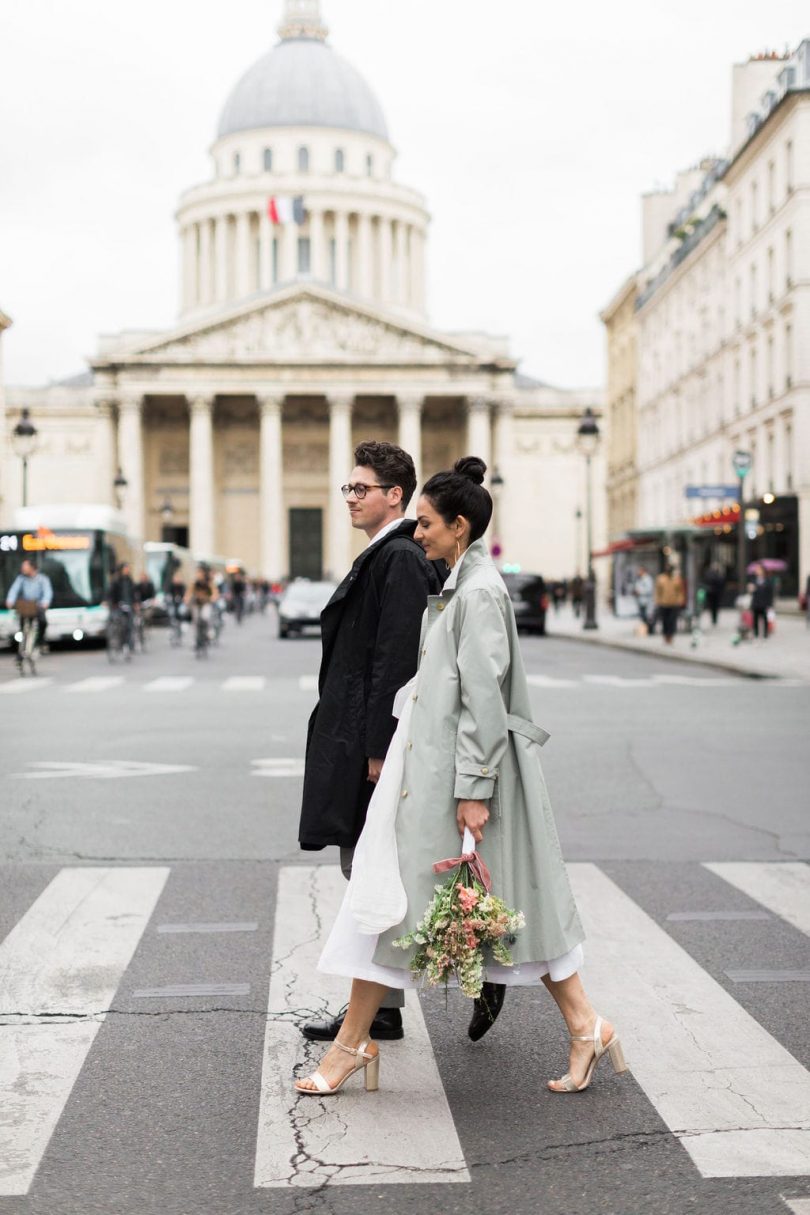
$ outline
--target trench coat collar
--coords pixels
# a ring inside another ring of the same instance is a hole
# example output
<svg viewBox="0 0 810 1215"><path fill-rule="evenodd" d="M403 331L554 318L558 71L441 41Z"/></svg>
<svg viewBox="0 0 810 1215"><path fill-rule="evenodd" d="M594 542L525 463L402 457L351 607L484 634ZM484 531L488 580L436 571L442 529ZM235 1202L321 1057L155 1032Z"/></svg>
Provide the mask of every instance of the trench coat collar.
<svg viewBox="0 0 810 1215"><path fill-rule="evenodd" d="M485 565L491 564L491 557L487 546L483 538L479 538L466 549L460 561L454 568L439 597L444 600L449 600L465 582L471 578L475 571Z"/></svg>
<svg viewBox="0 0 810 1215"><path fill-rule="evenodd" d="M402 521L398 527L390 530L376 542L370 543L355 560L349 572L335 591L324 611L341 602L346 596L356 581L362 569L368 560L377 555L381 549L396 538L405 536L412 539L416 528L415 520L403 517Z"/></svg>

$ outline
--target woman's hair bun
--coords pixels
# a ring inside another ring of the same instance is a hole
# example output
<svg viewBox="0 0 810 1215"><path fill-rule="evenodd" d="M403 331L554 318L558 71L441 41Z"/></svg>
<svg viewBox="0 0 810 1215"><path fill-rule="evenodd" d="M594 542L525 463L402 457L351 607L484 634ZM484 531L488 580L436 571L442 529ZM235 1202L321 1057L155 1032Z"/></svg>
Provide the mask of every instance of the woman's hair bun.
<svg viewBox="0 0 810 1215"><path fill-rule="evenodd" d="M479 485L483 484L487 467L484 461L477 457L472 456L468 456L460 459L454 464L453 472Z"/></svg>

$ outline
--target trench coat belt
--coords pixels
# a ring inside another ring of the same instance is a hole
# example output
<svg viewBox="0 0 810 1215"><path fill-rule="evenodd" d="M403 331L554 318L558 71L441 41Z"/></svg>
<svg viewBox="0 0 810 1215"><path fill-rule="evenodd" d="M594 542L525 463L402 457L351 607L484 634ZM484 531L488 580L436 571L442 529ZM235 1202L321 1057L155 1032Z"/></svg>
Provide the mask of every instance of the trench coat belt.
<svg viewBox="0 0 810 1215"><path fill-rule="evenodd" d="M507 726L509 731L522 736L542 747L550 737L549 733L529 720L510 713L507 717Z"/></svg>

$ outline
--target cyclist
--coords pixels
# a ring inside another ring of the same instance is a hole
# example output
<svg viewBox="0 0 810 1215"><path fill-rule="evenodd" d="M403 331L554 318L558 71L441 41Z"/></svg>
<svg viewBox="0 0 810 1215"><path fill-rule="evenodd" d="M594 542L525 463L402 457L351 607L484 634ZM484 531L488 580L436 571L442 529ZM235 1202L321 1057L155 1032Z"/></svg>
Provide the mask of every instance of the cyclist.
<svg viewBox="0 0 810 1215"><path fill-rule="evenodd" d="M245 605L247 586L244 576L241 570L234 571L231 581L231 593L234 613L238 624L242 623L245 610Z"/></svg>
<svg viewBox="0 0 810 1215"><path fill-rule="evenodd" d="M172 580L166 595L166 606L170 623L172 644L177 645L182 643L182 623L185 607L187 588L180 572L176 571L172 576Z"/></svg>
<svg viewBox="0 0 810 1215"><path fill-rule="evenodd" d="M218 597L218 592L210 569L203 565L199 565L195 580L187 592L186 601L191 606L192 618L195 628L195 652L198 653L207 648L209 639L209 625L211 620L212 608Z"/></svg>
<svg viewBox="0 0 810 1215"><path fill-rule="evenodd" d="M122 648L127 648L130 658L134 651L134 617L137 600L137 590L131 572L130 563L124 562L118 568L116 577L110 584L107 597L112 615L118 617L122 625Z"/></svg>
<svg viewBox="0 0 810 1215"><path fill-rule="evenodd" d="M42 646L47 626L46 612L53 599L53 589L49 578L38 570L36 563L33 559L27 558L22 562L20 573L11 585L6 601L6 607L11 610L17 607L21 631L24 631L25 620L35 615L37 620L37 633L35 643L37 648ZM18 648L18 664L21 664L21 654Z"/></svg>

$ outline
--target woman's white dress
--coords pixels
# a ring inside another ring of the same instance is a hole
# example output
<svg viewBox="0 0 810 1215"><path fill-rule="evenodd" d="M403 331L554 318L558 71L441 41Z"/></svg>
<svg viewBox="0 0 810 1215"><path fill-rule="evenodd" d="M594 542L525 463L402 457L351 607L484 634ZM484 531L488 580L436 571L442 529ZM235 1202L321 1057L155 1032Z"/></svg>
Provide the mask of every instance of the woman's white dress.
<svg viewBox="0 0 810 1215"><path fill-rule="evenodd" d="M413 988L420 986L420 979L407 968L407 953L403 951L403 969L377 965L374 960L379 934L403 921L407 910L407 898L399 875L395 830L396 816L400 804L399 791L412 704L410 683L398 693L394 708L399 723L386 757L381 776L369 806L366 824L355 850L351 879L337 917L318 964L318 969L326 973L376 982L394 988ZM578 945L565 955L542 963L534 962L512 967L493 964L486 968L485 977L488 981L512 986L537 984L546 973L557 982L581 970L583 962L583 946ZM529 916L532 908L516 908ZM482 852L486 856L486 832ZM437 884L448 878L436 877ZM419 908L420 919L425 908Z"/></svg>

